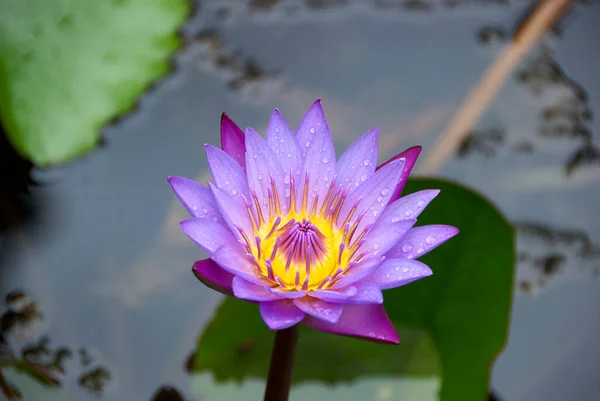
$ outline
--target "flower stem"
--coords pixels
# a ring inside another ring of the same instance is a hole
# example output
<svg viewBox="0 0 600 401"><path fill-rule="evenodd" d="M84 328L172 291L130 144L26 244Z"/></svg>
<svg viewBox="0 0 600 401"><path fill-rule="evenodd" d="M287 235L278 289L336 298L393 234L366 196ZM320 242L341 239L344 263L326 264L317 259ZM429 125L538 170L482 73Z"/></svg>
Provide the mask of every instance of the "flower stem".
<svg viewBox="0 0 600 401"><path fill-rule="evenodd" d="M298 324L286 329L277 331L275 337L267 383L265 392L264 401L287 401L289 397L290 388L297 342L299 333Z"/></svg>

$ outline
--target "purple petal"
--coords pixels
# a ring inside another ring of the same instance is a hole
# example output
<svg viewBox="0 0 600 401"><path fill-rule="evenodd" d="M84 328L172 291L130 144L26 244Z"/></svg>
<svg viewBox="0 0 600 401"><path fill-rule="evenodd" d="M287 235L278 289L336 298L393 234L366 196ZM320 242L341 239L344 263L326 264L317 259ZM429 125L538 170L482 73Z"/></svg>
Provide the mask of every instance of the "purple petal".
<svg viewBox="0 0 600 401"><path fill-rule="evenodd" d="M273 150L268 145L253 128L247 128L246 133L246 162L248 183L250 188L256 195L263 211L263 217L267 222L269 219L269 194L272 190L272 184L271 179L273 179L275 184L280 203L288 204L280 201L285 200L285 189L282 166Z"/></svg>
<svg viewBox="0 0 600 401"><path fill-rule="evenodd" d="M315 318L308 316L304 319L304 323L311 328L325 332L340 335L360 338L377 342L398 344L400 339L382 304L376 304L374 305L346 305L342 314L338 322L334 324Z"/></svg>
<svg viewBox="0 0 600 401"><path fill-rule="evenodd" d="M458 229L454 227L445 225L428 225L412 228L386 255L387 258L395 258L412 259L422 256L458 233Z"/></svg>
<svg viewBox="0 0 600 401"><path fill-rule="evenodd" d="M347 188L350 193L374 174L377 161L378 140L379 126L364 134L345 151L336 165L336 184L343 188Z"/></svg>
<svg viewBox="0 0 600 401"><path fill-rule="evenodd" d="M237 240L227 228L220 224L210 219L198 218L192 218L179 223L184 233L198 245L204 249L210 254L214 252L223 245L239 245Z"/></svg>
<svg viewBox="0 0 600 401"><path fill-rule="evenodd" d="M309 177L309 185L310 195L308 202L307 209L311 210L313 203L318 195L318 201L317 208L320 209L326 197L327 192L335 174L336 157L334 145L329 129L324 116L320 101L316 101L307 112L300 124L297 133L298 141L304 157L304 164L298 185L303 186L306 175Z"/></svg>
<svg viewBox="0 0 600 401"><path fill-rule="evenodd" d="M281 164L285 177L289 177L290 171L295 172L299 171L303 166L303 157L296 137L283 117L276 108L272 114L267 127L266 138L268 144L275 153ZM286 190L289 190L289 181L286 185Z"/></svg>
<svg viewBox="0 0 600 401"><path fill-rule="evenodd" d="M206 144L205 147L208 162L214 183L217 188L221 189L234 198L239 199L244 196L249 200L249 188L246 176L239 164L234 161L227 153L211 145Z"/></svg>
<svg viewBox="0 0 600 401"><path fill-rule="evenodd" d="M307 152L314 144L314 139L317 137L326 137L331 139L329 128L327 123L325 117L321 102L320 100L316 100L309 108L303 117L296 132L296 135L303 157L306 157ZM308 147L306 144L308 141Z"/></svg>
<svg viewBox="0 0 600 401"><path fill-rule="evenodd" d="M220 223L225 224L221 214L209 189L194 181L183 177L169 176L168 180L174 192L182 204L193 217L197 217L211 219Z"/></svg>
<svg viewBox="0 0 600 401"><path fill-rule="evenodd" d="M365 280L373 283L383 290L398 287L410 283L419 279L433 274L430 268L421 262L415 260L405 259L388 259L378 267L372 275L366 278Z"/></svg>
<svg viewBox="0 0 600 401"><path fill-rule="evenodd" d="M366 281L361 281L361 282L354 284L357 289L357 294L353 297L348 300L347 303L352 304L383 304L383 295L378 285L374 283Z"/></svg>
<svg viewBox="0 0 600 401"><path fill-rule="evenodd" d="M336 303L342 303L351 297L355 296L357 294L357 290L355 286L350 286L345 288L337 290L316 290L309 293L309 296L329 302Z"/></svg>
<svg viewBox="0 0 600 401"><path fill-rule="evenodd" d="M342 224L345 218L353 207L357 206L355 213L350 221L354 222L360 215L362 218L356 232L361 233L365 228L376 220L381 214L388 203L401 173L403 161L394 161L373 174L369 180L364 183L347 197L341 210L340 217L337 224Z"/></svg>
<svg viewBox="0 0 600 401"><path fill-rule="evenodd" d="M369 275L383 262L385 258L381 256L377 256L362 260L356 264L352 265L348 269L344 274L344 277L335 284L333 288L338 289L343 288L360 280Z"/></svg>
<svg viewBox="0 0 600 401"><path fill-rule="evenodd" d="M306 296L306 292L301 290L297 291L289 291L283 290L279 287L268 288L270 292L276 295L280 298L293 299L300 298Z"/></svg>
<svg viewBox="0 0 600 401"><path fill-rule="evenodd" d="M280 330L288 328L298 323L304 319L305 313L298 309L291 300L277 300L275 301L262 302L260 305L261 316L268 327L273 330Z"/></svg>
<svg viewBox="0 0 600 401"><path fill-rule="evenodd" d="M259 285L265 285L266 281L259 270L257 266L252 263L245 254L238 250L227 246L222 246L212 255L212 259L224 269L235 276L239 276L251 283Z"/></svg>
<svg viewBox="0 0 600 401"><path fill-rule="evenodd" d="M210 288L226 295L233 295L232 285L233 275L223 269L210 258L197 261L194 265L192 270L197 279L198 279L205 285Z"/></svg>
<svg viewBox="0 0 600 401"><path fill-rule="evenodd" d="M271 292L264 286L251 283L241 278L242 277L235 276L232 282L232 286L233 292L235 297L246 300L255 301L266 301L280 299L280 297L276 295Z"/></svg>
<svg viewBox="0 0 600 401"><path fill-rule="evenodd" d="M392 202L398 199L407 180L411 172L422 149L421 146L416 146L407 149L395 156L390 159L376 168L379 169L392 162L396 160L404 159L405 161L402 169L402 173L397 185L392 195L391 200Z"/></svg>
<svg viewBox="0 0 600 401"><path fill-rule="evenodd" d="M398 243L402 238L412 227L416 223L416 219L407 220L403 220L395 222L391 222L382 215L377 221L364 238L364 242L360 247L360 252L369 252L369 256L383 255Z"/></svg>
<svg viewBox="0 0 600 401"><path fill-rule="evenodd" d="M237 238L243 242L243 238L237 228L241 229L248 235L253 232L252 222L248 213L248 209L243 204L241 199L230 196L224 191L209 183L209 186L220 212L232 233Z"/></svg>
<svg viewBox="0 0 600 401"><path fill-rule="evenodd" d="M232 157L245 172L245 151L246 153L245 144L244 133L229 117L226 113L223 113L221 117L221 143L223 151Z"/></svg>
<svg viewBox="0 0 600 401"><path fill-rule="evenodd" d="M416 219L432 200L438 195L440 191L436 189L431 190L424 190L402 197L389 205L383 213L380 219L383 220L388 220L392 222L408 219Z"/></svg>
<svg viewBox="0 0 600 401"><path fill-rule="evenodd" d="M344 305L332 303L309 297L305 297L293 300L294 304L301 310L307 314L316 318L332 323L337 322L343 311Z"/></svg>

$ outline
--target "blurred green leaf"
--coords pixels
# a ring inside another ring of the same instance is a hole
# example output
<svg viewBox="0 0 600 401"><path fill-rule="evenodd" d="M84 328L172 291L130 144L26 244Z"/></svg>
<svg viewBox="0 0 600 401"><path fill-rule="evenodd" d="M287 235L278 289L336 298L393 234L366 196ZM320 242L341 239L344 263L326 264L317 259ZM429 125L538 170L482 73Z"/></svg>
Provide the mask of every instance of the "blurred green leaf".
<svg viewBox="0 0 600 401"><path fill-rule="evenodd" d="M180 46L176 31L190 12L190 0L1 0L0 6L0 114L4 127L13 146L23 155L40 166L64 162L92 149L97 143L101 128L113 118L132 108L136 99L154 80L168 72L170 55Z"/></svg>
<svg viewBox="0 0 600 401"><path fill-rule="evenodd" d="M459 228L461 233L420 259L434 269L434 275L406 286L384 292L386 309L403 339L399 346L375 344L360 340L321 333L302 326L294 374L294 382L313 381L336 383L367 376L408 376L431 377L439 374L442 378L441 401L483 401L487 397L491 364L506 343L512 293L514 262L514 234L511 226L495 207L479 195L451 182L428 179L409 180L404 193L436 188L442 191L419 218L418 224L449 224ZM194 364L196 372L211 371L218 380L238 380L266 376L274 334L261 321L257 306L227 297L218 309L213 320L200 337Z"/></svg>
<svg viewBox="0 0 600 401"><path fill-rule="evenodd" d="M436 376L438 372L437 356L428 337L424 332L415 329L401 328L404 346L391 349L389 345L378 344L324 333L302 326L294 370L293 382L314 381L322 381L329 383L352 380L359 376L401 374L419 376ZM232 379L239 381L248 377L264 377L268 369L274 334L262 321L257 306L232 298L227 298L219 307L213 320L201 337L195 359L194 367L196 372L212 371L218 381Z"/></svg>
<svg viewBox="0 0 600 401"><path fill-rule="evenodd" d="M441 401L478 401L487 399L490 372L493 361L506 344L512 295L515 258L513 227L490 202L474 192L450 182L431 179L414 179L406 183L405 194L433 187L442 191L418 219L418 225L435 224L448 224L460 228L460 233L443 245L419 259L430 266L434 272L433 276L394 290L384 292L386 309L392 321L424 328L431 334L441 360L443 381L440 397Z"/></svg>

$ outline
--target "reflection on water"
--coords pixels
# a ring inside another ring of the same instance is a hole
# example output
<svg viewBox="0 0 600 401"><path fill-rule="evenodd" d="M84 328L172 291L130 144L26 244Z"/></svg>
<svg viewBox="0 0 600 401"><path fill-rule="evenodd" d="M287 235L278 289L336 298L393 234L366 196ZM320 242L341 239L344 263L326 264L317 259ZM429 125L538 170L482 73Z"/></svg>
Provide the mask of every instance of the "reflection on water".
<svg viewBox="0 0 600 401"><path fill-rule="evenodd" d="M36 302L25 293L21 291L12 291L5 297L6 309L0 317L0 335L3 351L0 360L0 383L4 384L1 389L5 396L10 399L16 398L22 389L15 389L9 379L5 379L2 372L8 368L13 368L46 386L54 387L64 385L65 379L75 378L79 387L96 396L102 396L107 383L111 381L111 375L107 368L99 364L88 350L82 347L76 350L65 346L53 346L50 336L43 332L44 316Z"/></svg>
<svg viewBox="0 0 600 401"><path fill-rule="evenodd" d="M165 182L169 174L209 179L202 144L218 144L218 116L225 110L242 126L266 127L265 115L276 106L294 123L314 99L322 97L338 150L372 127L380 124L382 160L410 145L421 144L427 150L452 117L457 105L519 27L533 4L507 0L239 1L208 0L186 28L187 42L174 77L164 81L141 100L139 110L105 130L108 146L69 166L51 171L34 171L9 148L0 134L0 292L11 295L2 317L3 362L17 360L33 367L33 373L61 383L61 396L79 400L224 400L228 397L260 398L262 384L250 381L240 388L232 384L215 384L209 375L190 376L190 351L221 297L200 287L189 271L192 262L204 256L179 231L177 222L186 217ZM505 401L593 399L598 381L593 372L600 371L597 314L600 262L600 230L590 217L600 201L597 112L600 86L596 68L600 57L594 38L600 34L598 5L581 3L553 28L554 32L521 64L496 101L439 174L462 181L486 193L516 223L519 245L518 285L509 345L494 368L494 387ZM295 399L395 399L414 385L431 396L438 383L409 384L405 381L367 380L334 389L309 384L295 389ZM18 376L3 368L14 383L26 383L31 374Z"/></svg>

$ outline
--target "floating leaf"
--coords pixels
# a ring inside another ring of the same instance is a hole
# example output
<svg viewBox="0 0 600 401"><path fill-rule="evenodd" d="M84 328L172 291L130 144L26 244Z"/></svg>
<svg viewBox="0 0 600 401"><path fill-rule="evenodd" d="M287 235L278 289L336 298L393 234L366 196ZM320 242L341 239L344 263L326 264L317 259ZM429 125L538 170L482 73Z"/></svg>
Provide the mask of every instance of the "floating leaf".
<svg viewBox="0 0 600 401"><path fill-rule="evenodd" d="M180 46L176 31L185 20L190 10L189 0L21 0L2 0L0 4L0 111L0 117L10 140L17 151L40 166L67 161L93 148L98 141L100 130L108 121L131 108L139 95L157 78L169 71L169 56Z"/></svg>

